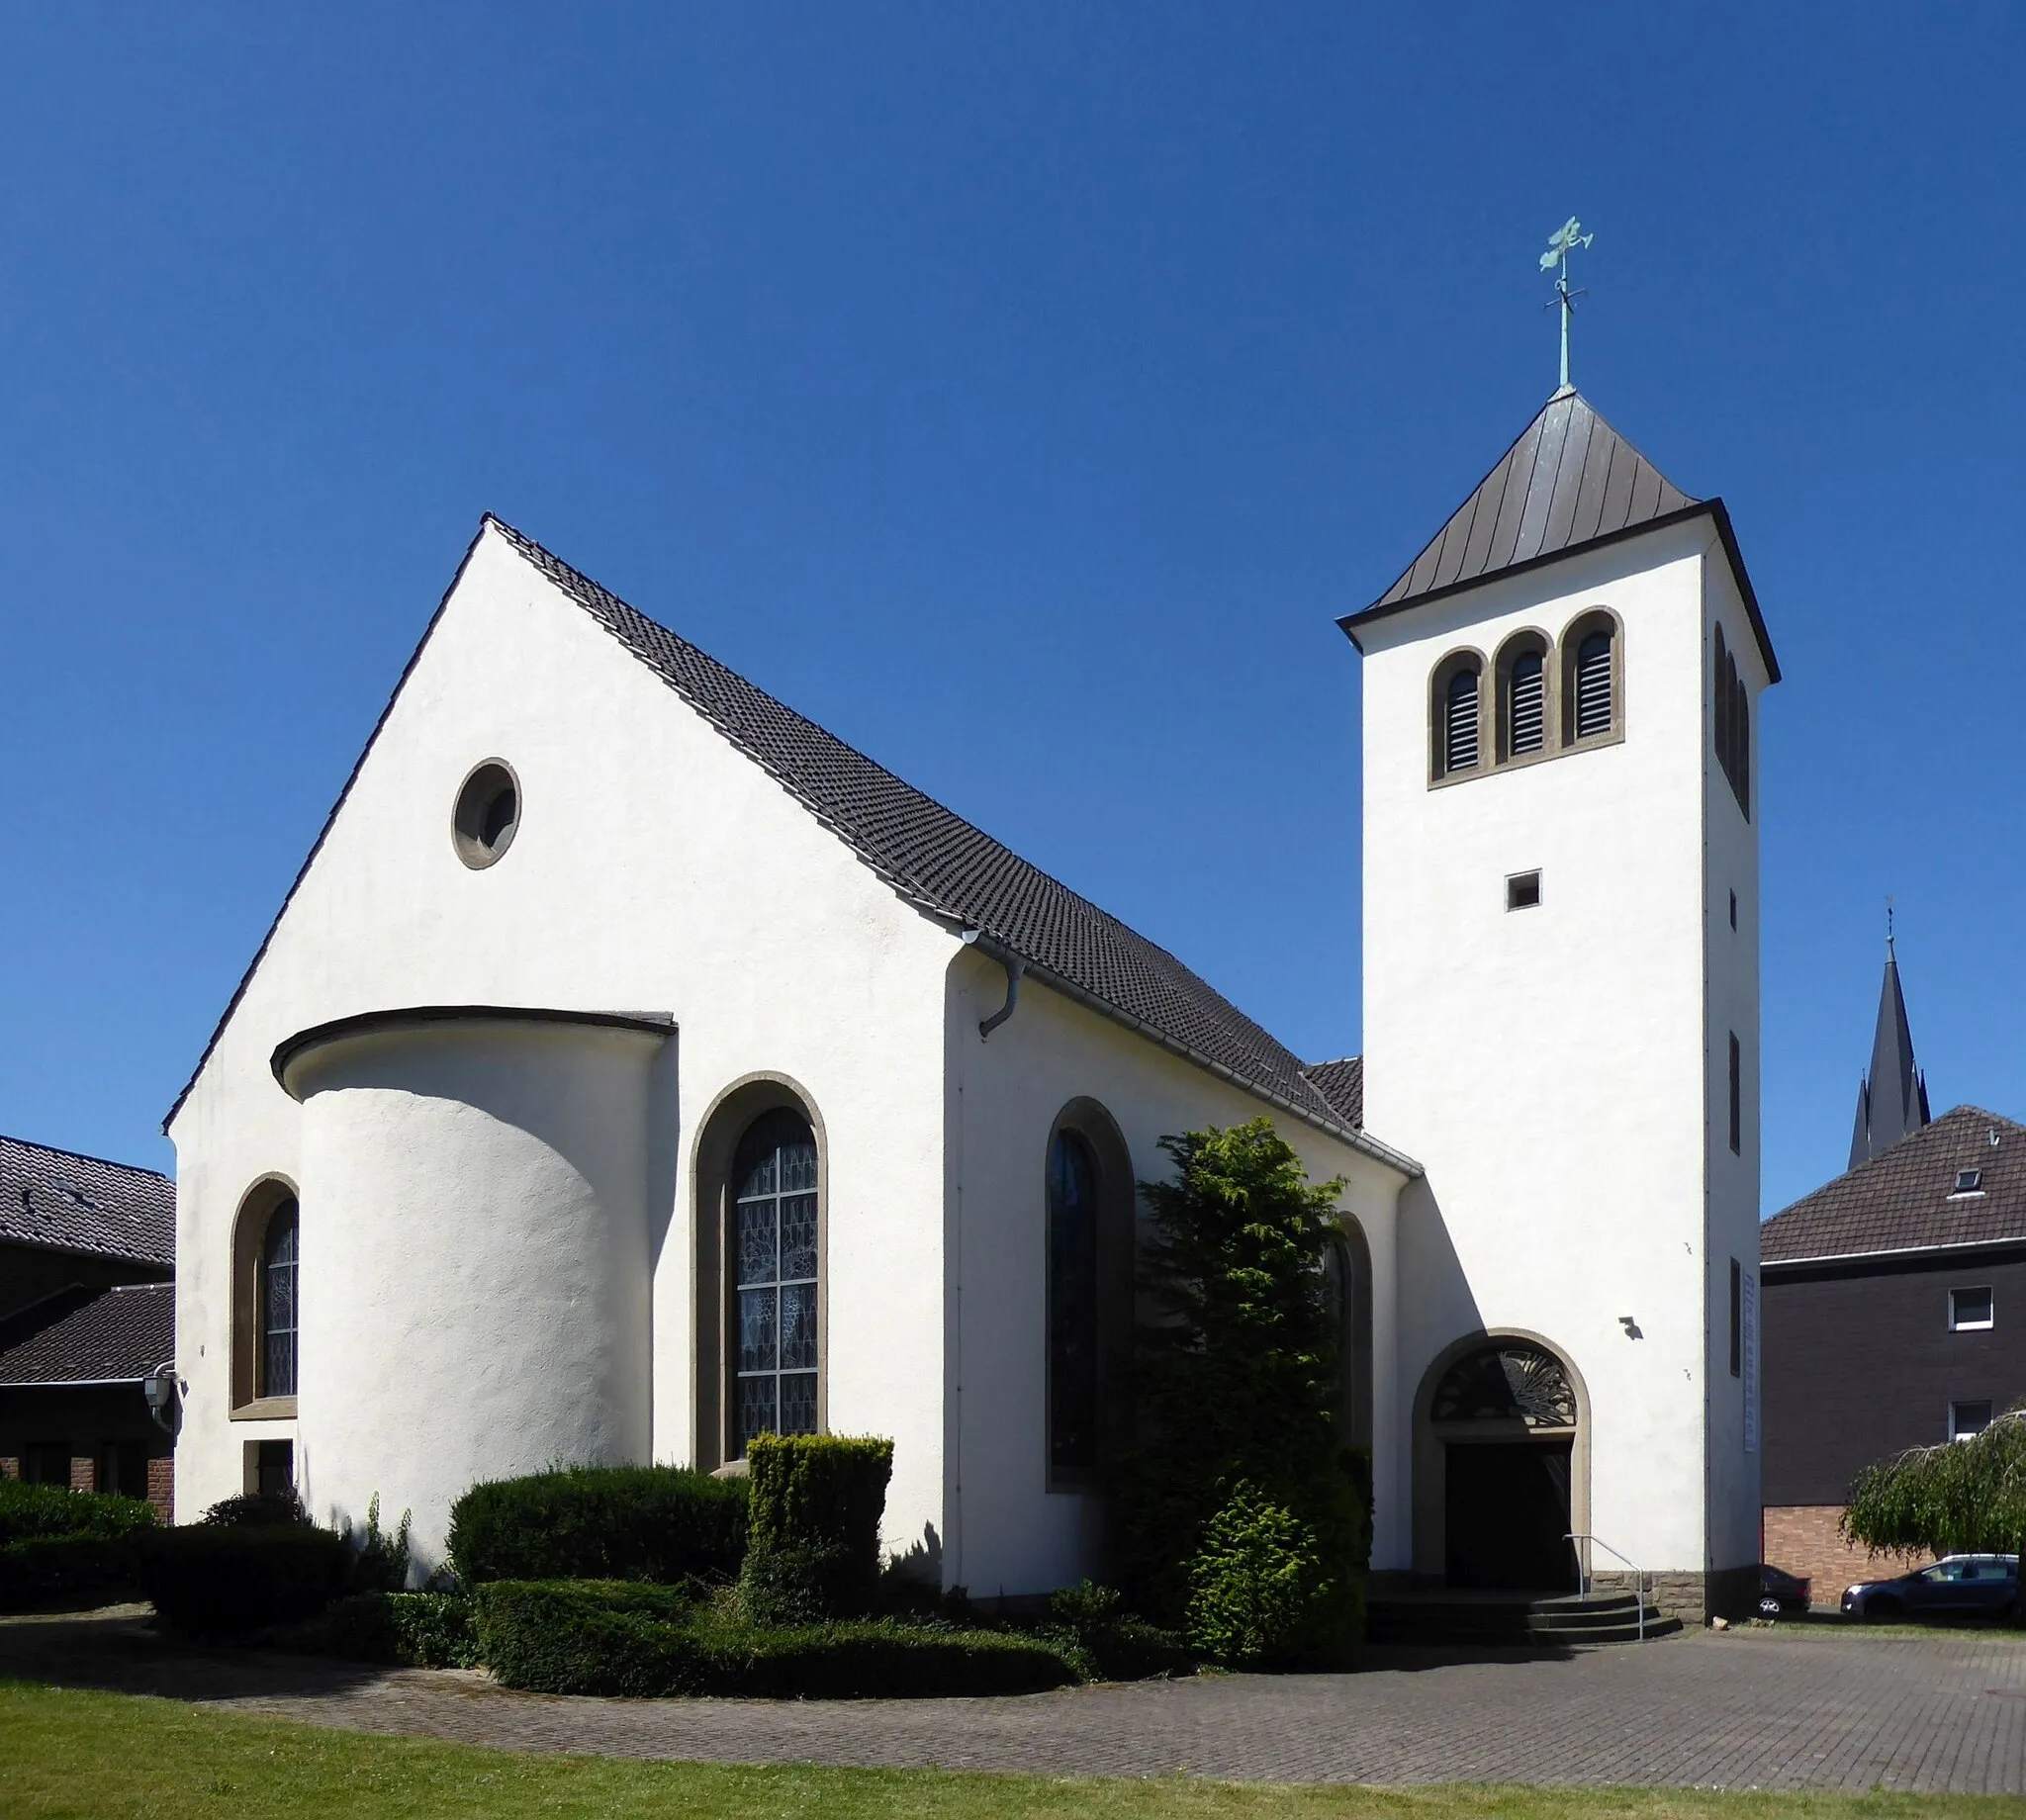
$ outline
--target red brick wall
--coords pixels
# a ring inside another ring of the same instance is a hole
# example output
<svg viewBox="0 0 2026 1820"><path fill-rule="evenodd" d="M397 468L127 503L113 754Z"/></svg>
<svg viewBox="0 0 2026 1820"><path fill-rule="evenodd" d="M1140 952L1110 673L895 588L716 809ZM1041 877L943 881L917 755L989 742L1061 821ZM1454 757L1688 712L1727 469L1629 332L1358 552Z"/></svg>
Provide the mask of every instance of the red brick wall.
<svg viewBox="0 0 2026 1820"><path fill-rule="evenodd" d="M0 1478L20 1480L22 1463L19 1457L8 1456L0 1458Z"/></svg>
<svg viewBox="0 0 2026 1820"><path fill-rule="evenodd" d="M1885 1578L1930 1562L1934 1557L1922 1552L1908 1557L1872 1553L1843 1539L1838 1527L1844 1508L1841 1504L1767 1506L1762 1511L1763 1559L1771 1565L1812 1580L1810 1599L1817 1606L1836 1606L1846 1586L1861 1580Z"/></svg>
<svg viewBox="0 0 2026 1820"><path fill-rule="evenodd" d="M147 1463L147 1498L163 1524L167 1525L173 1523L174 1482L174 1456L151 1457Z"/></svg>
<svg viewBox="0 0 2026 1820"><path fill-rule="evenodd" d="M70 1460L69 1483L70 1490L89 1493L96 1490L96 1459L90 1455L72 1455Z"/></svg>

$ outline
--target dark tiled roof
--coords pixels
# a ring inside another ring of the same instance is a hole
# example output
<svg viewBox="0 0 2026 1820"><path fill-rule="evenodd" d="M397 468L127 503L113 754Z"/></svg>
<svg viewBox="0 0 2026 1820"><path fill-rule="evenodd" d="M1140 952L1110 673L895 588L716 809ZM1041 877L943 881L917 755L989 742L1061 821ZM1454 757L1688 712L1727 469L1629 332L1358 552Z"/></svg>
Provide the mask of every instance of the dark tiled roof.
<svg viewBox="0 0 2026 1820"><path fill-rule="evenodd" d="M1363 1122L1362 1092L1363 1088L1363 1064L1361 1055L1307 1065L1303 1072L1350 1127L1361 1130Z"/></svg>
<svg viewBox="0 0 2026 1820"><path fill-rule="evenodd" d="M66 1152L0 1136L0 1240L170 1266L174 1263L175 1194L173 1182L157 1172Z"/></svg>
<svg viewBox="0 0 2026 1820"><path fill-rule="evenodd" d="M1346 631L1412 604L1702 510L1716 519L1771 679L1778 681L1779 670L1721 500L1700 500L1674 486L1577 392L1555 395L1398 580L1369 607L1340 621Z"/></svg>
<svg viewBox="0 0 2026 1820"><path fill-rule="evenodd" d="M1880 1155L1847 1172L1767 1221L1761 1228L1761 1256L1767 1264L2026 1238L2026 1127L1974 1106L1959 1106ZM1960 1170L1980 1170L1980 1194L1952 1198Z"/></svg>
<svg viewBox="0 0 2026 1820"><path fill-rule="evenodd" d="M114 1287L0 1353L0 1386L138 1380L174 1355L174 1287L171 1283Z"/></svg>
<svg viewBox="0 0 2026 1820"><path fill-rule="evenodd" d="M508 542L838 836L872 868L917 905L951 922L979 929L1031 962L1310 1119L1340 1126L1340 1110L1306 1075L1298 1058L1171 956L949 810L614 595L512 528L492 520Z"/></svg>

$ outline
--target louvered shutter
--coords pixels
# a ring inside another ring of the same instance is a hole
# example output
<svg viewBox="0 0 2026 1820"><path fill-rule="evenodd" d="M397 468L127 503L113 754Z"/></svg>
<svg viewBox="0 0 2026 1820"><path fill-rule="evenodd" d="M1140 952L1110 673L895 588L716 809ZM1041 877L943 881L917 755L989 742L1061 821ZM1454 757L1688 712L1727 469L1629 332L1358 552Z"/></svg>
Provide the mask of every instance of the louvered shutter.
<svg viewBox="0 0 2026 1820"><path fill-rule="evenodd" d="M1459 669L1449 680L1445 689L1443 739L1444 774L1475 768L1478 762L1479 691L1477 674L1473 669Z"/></svg>
<svg viewBox="0 0 2026 1820"><path fill-rule="evenodd" d="M1510 703L1509 707L1510 751L1515 756L1540 752L1544 744L1544 670L1541 655L1527 652L1514 659L1509 674Z"/></svg>
<svg viewBox="0 0 2026 1820"><path fill-rule="evenodd" d="M1576 669L1575 730L1577 739L1610 732L1613 724L1612 689L1612 637L1609 632L1599 631L1586 636L1579 648Z"/></svg>

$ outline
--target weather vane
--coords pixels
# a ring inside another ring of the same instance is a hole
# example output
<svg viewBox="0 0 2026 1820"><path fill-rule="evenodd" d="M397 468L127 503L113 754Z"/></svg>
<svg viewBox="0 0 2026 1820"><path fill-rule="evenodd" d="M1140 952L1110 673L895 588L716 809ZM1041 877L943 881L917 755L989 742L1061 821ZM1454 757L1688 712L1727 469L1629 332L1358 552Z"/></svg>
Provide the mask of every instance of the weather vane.
<svg viewBox="0 0 2026 1820"><path fill-rule="evenodd" d="M1547 249L1540 257L1539 268L1543 273L1560 268L1556 281L1557 303L1560 313L1560 381L1558 393L1571 391L1569 351L1569 325L1576 297L1584 293L1570 290L1568 274L1569 253L1577 247L1589 248L1595 234L1581 232L1581 224L1573 215L1551 237Z"/></svg>

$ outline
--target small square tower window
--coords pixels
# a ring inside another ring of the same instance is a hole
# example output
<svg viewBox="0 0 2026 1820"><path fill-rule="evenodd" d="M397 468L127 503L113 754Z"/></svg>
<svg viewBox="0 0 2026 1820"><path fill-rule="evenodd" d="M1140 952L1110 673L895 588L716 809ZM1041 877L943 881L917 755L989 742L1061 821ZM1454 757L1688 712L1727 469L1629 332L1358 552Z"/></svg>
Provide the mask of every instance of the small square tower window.
<svg viewBox="0 0 2026 1820"><path fill-rule="evenodd" d="M1541 875L1538 869L1507 876L1506 882L1506 907L1509 912L1538 906L1541 901Z"/></svg>
<svg viewBox="0 0 2026 1820"><path fill-rule="evenodd" d="M1983 1192L1981 1188L1981 1171L1977 1168L1960 1169L1956 1175L1952 1198L1980 1195Z"/></svg>
<svg viewBox="0 0 2026 1820"><path fill-rule="evenodd" d="M1732 930L1736 932L1738 925L1738 899L1734 889L1729 892L1729 922Z"/></svg>
<svg viewBox="0 0 2026 1820"><path fill-rule="evenodd" d="M1950 1407L1950 1424L1949 1437L1952 1441L1969 1439L1986 1429L1992 1420L1993 1405L1989 1400L1953 1402Z"/></svg>
<svg viewBox="0 0 2026 1820"><path fill-rule="evenodd" d="M1993 1293L1990 1287L1954 1288L1949 1291L1949 1325L1952 1330L1986 1330L1993 1327Z"/></svg>

